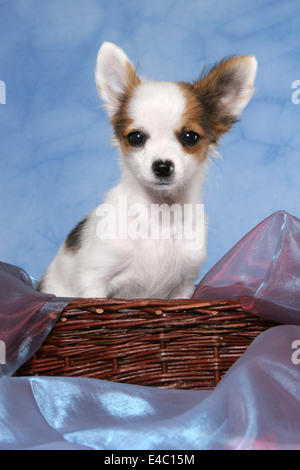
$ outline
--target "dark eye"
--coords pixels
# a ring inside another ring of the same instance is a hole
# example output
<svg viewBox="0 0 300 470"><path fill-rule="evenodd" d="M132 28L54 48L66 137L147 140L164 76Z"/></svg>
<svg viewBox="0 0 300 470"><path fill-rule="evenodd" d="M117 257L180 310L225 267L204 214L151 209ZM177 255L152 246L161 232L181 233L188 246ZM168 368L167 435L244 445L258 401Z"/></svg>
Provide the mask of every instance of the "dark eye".
<svg viewBox="0 0 300 470"><path fill-rule="evenodd" d="M127 135L127 139L129 144L134 147L138 147L144 145L146 141L146 136L143 132L139 131L136 131L132 132Z"/></svg>
<svg viewBox="0 0 300 470"><path fill-rule="evenodd" d="M187 146L192 147L196 145L198 145L197 144L201 138L201 137L198 133L191 131L184 131L179 135L179 139L183 146Z"/></svg>

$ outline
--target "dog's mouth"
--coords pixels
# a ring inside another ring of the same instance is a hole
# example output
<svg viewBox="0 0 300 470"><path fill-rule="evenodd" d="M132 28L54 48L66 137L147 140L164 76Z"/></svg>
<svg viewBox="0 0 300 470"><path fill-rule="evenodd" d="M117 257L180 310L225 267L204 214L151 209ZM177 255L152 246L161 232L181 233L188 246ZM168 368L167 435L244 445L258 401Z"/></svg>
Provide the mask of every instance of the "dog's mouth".
<svg viewBox="0 0 300 470"><path fill-rule="evenodd" d="M145 179L144 178L143 184L147 186L149 188L157 192L171 191L174 186L176 185L175 182L174 178L159 178L151 179L153 178Z"/></svg>
<svg viewBox="0 0 300 470"><path fill-rule="evenodd" d="M155 182L154 180L154 185L157 186L168 186L172 185L173 181L173 178L169 178L169 177L167 178L158 178Z"/></svg>

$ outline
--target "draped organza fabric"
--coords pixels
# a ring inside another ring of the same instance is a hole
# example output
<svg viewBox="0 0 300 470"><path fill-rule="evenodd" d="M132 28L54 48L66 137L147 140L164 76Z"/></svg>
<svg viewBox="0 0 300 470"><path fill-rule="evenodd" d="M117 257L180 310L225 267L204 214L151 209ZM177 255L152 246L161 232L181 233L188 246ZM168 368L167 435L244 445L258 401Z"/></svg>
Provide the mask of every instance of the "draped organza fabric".
<svg viewBox="0 0 300 470"><path fill-rule="evenodd" d="M240 298L242 306L251 313L260 315L265 318L281 323L300 324L300 220L284 211L280 211L273 214L255 227L232 248L204 277L196 288L193 297L199 299Z"/></svg>
<svg viewBox="0 0 300 470"><path fill-rule="evenodd" d="M0 361L0 376L11 376L25 362L34 354L51 330L58 318L65 305L69 302L69 299L58 299L53 295L41 294L34 289L35 282L23 269L4 263L0 263L0 340L5 347L5 352L2 348L2 355L5 353L5 360Z"/></svg>

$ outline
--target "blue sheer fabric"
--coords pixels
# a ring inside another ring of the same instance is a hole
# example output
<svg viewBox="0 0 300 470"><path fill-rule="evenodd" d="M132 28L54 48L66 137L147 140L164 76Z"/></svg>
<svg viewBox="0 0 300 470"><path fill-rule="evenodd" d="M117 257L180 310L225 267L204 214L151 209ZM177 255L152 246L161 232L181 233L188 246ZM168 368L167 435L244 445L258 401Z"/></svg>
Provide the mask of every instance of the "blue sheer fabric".
<svg viewBox="0 0 300 470"><path fill-rule="evenodd" d="M0 449L64 449L149 450L248 449L300 449L300 284L299 280L300 252L300 221L285 212L279 212L266 219L241 240L207 275L196 289L194 296L200 298L240 297L249 311L285 324L270 329L258 336L245 353L230 369L214 391L194 391L172 390L113 383L94 379L58 377L11 377L17 368L35 352L53 326L61 311L70 299L60 299L36 292L31 278L19 268L0 263L0 346L5 344L6 351L0 349L0 363Z"/></svg>

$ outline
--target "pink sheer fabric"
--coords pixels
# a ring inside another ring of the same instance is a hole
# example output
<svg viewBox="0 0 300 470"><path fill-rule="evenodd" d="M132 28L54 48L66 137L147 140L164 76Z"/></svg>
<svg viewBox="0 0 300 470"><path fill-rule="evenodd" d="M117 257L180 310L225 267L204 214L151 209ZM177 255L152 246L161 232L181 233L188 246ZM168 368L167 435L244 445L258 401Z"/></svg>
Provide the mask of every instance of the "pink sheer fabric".
<svg viewBox="0 0 300 470"><path fill-rule="evenodd" d="M193 298L202 299L240 298L242 306L249 312L280 323L289 324L300 324L300 220L284 211L279 211L270 216L254 228L244 237L212 268L196 287Z"/></svg>
<svg viewBox="0 0 300 470"><path fill-rule="evenodd" d="M41 294L34 289L34 281L23 269L1 262L0 265L0 339L2 347L2 355L0 355L0 377L9 376L13 375L16 370L34 354L51 330L58 318L65 305L69 303L70 299L59 299L53 295Z"/></svg>

